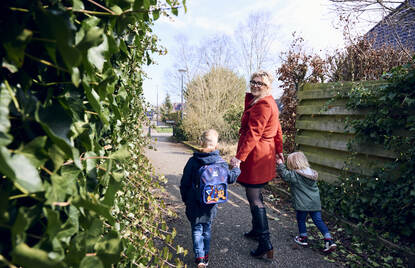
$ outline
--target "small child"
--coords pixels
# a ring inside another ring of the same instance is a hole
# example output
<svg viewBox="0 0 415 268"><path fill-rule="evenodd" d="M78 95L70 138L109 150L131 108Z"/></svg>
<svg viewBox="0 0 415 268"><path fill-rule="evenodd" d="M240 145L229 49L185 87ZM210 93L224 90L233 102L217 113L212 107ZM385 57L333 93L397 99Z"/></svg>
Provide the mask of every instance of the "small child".
<svg viewBox="0 0 415 268"><path fill-rule="evenodd" d="M218 134L215 130L211 129L204 132L201 137L202 145L201 152L195 152L193 156L189 159L184 169L180 184L180 191L182 200L186 206L186 215L191 225L193 248L195 256L195 261L198 268L205 267L208 265L208 255L210 246L211 232L211 224L216 215L217 209L216 204L205 204L200 201L197 191L194 186L199 182L198 171L201 166L219 162L223 162L223 167L229 171L227 181L229 183L234 183L239 175L240 171L239 167L235 167L230 170L227 163L221 158L217 149L218 141Z"/></svg>
<svg viewBox="0 0 415 268"><path fill-rule="evenodd" d="M336 246L325 223L323 221L321 215L321 204L319 191L317 183L318 173L310 167L306 157L302 152L295 152L287 156L287 164L288 170L281 159L277 159L277 171L281 178L289 183L291 190L293 207L295 208L299 232L299 236L296 236L294 240L296 243L304 246L308 245L307 239L306 218L309 213L314 223L323 235L324 237L324 252L330 252L335 250Z"/></svg>

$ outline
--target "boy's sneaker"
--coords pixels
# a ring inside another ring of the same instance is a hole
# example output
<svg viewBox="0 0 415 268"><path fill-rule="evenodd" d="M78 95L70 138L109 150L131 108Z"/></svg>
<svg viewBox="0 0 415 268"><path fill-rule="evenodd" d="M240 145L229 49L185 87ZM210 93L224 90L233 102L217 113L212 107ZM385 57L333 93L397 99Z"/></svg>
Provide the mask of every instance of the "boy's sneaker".
<svg viewBox="0 0 415 268"><path fill-rule="evenodd" d="M324 249L323 251L327 253L331 252L335 250L337 246L333 241L332 239L324 239Z"/></svg>
<svg viewBox="0 0 415 268"><path fill-rule="evenodd" d="M308 240L306 236L296 236L294 240L297 244L304 246L307 246L308 244Z"/></svg>
<svg viewBox="0 0 415 268"><path fill-rule="evenodd" d="M205 261L204 257L200 257L195 259L195 263L197 264L197 268L205 268L206 266L205 262L203 261Z"/></svg>

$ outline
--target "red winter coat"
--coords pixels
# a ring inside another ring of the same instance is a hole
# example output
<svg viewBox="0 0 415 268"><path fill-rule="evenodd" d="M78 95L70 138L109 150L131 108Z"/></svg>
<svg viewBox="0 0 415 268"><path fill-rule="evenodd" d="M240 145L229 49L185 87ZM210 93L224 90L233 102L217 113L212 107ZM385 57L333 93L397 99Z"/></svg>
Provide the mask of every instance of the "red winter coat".
<svg viewBox="0 0 415 268"><path fill-rule="evenodd" d="M240 135L238 145L236 157L242 161L240 166L241 174L236 181L248 184L261 184L269 181L276 177L276 153L282 153L282 130L280 125L278 108L272 96L265 97L259 100L255 104L250 105L254 97L251 93L247 93L245 99L245 109L241 121Z"/></svg>

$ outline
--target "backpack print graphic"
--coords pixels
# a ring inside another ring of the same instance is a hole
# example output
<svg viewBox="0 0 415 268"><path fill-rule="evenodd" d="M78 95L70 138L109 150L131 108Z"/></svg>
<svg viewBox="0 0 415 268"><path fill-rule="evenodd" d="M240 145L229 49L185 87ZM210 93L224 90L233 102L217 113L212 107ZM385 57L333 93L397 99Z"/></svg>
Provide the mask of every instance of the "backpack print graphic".
<svg viewBox="0 0 415 268"><path fill-rule="evenodd" d="M226 202L228 197L228 193L227 191L228 185L227 181L228 173L228 169L223 166L223 162L218 162L209 165L205 165L199 168L199 183L200 201L205 204L214 204Z"/></svg>

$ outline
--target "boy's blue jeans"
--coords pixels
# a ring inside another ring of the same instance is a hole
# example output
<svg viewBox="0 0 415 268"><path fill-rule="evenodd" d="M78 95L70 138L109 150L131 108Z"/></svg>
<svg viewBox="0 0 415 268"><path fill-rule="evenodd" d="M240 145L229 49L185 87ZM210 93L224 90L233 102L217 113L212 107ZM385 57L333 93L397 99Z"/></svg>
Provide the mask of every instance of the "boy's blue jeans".
<svg viewBox="0 0 415 268"><path fill-rule="evenodd" d="M210 249L211 231L211 222L207 222L209 223L201 223L193 224L191 225L192 229L192 233L193 247L196 259L197 258L203 257L207 255L208 255L209 249Z"/></svg>
<svg viewBox="0 0 415 268"><path fill-rule="evenodd" d="M332 238L328 229L326 225L322 220L321 211L298 211L297 209L296 214L297 220L300 236L307 236L306 219L309 213L314 223L326 239L330 239Z"/></svg>

